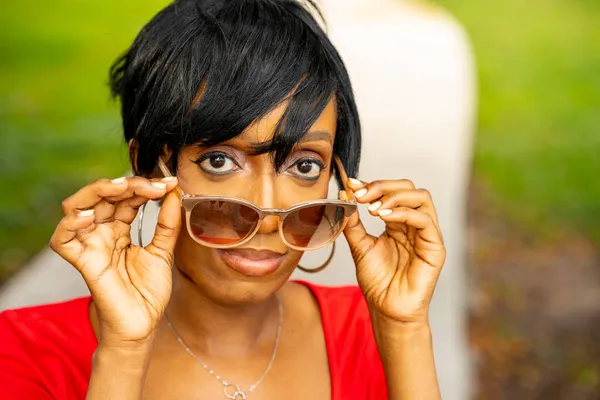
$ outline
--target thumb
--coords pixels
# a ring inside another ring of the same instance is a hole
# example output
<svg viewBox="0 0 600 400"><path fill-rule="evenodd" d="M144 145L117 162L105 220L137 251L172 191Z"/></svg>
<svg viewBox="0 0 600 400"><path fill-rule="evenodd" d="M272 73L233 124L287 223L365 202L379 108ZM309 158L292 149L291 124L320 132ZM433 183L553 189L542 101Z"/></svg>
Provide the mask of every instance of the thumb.
<svg viewBox="0 0 600 400"><path fill-rule="evenodd" d="M364 256L375 244L376 238L367 232L361 220L358 209L350 216L349 216L347 224L344 230L344 234L348 243L353 257L356 262L364 257Z"/></svg>
<svg viewBox="0 0 600 400"><path fill-rule="evenodd" d="M181 202L179 194L176 188L175 188L167 194L159 212L157 224L154 236L151 243L145 249L152 254L170 260L172 256L182 224L181 217Z"/></svg>

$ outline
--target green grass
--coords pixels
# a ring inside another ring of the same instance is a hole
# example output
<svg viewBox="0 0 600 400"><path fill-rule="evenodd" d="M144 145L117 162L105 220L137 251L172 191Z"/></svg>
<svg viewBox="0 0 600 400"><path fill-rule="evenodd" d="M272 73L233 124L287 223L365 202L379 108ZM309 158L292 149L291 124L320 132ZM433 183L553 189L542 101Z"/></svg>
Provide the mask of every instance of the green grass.
<svg viewBox="0 0 600 400"><path fill-rule="evenodd" d="M490 199L509 217L538 233L551 232L552 237L574 229L589 235L600 245L600 22L600 3L581 0L549 0L538 2L515 0L493 1L441 0L437 2L450 10L463 23L471 37L478 63L481 93L480 121L476 146L475 171L487 188Z"/></svg>
<svg viewBox="0 0 600 400"><path fill-rule="evenodd" d="M474 44L480 74L481 108L475 163L476 174L483 180L495 205L509 217L538 231L562 232L564 228L579 230L593 237L600 243L600 22L600 4L590 0L503 1L439 0L439 4L447 8L463 22ZM24 0L3 4L0 14L0 183L3 189L0 199L0 282L47 242L60 216L60 201L84 184L99 177L116 176L128 168L127 155L122 141L116 105L110 101L106 85L108 68L113 59L124 50L144 23L165 4L167 0L123 1L107 0L100 2L76 0Z"/></svg>
<svg viewBox="0 0 600 400"><path fill-rule="evenodd" d="M0 184L3 189L0 198L0 282L46 244L60 216L60 202L86 183L97 178L122 174L129 166L120 128L117 105L111 101L106 84L109 65L128 45L139 30L167 1L161 0L127 1L105 0L101 2L64 0L45 1L26 0L3 3L0 15Z"/></svg>

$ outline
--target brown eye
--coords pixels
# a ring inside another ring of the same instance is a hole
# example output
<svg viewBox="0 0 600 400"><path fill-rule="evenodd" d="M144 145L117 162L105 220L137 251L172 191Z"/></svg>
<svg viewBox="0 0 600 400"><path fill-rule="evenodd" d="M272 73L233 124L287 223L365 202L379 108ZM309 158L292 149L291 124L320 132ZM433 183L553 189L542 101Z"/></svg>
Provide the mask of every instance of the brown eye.
<svg viewBox="0 0 600 400"><path fill-rule="evenodd" d="M310 161L306 160L303 160L297 164L297 168L299 172L303 174L307 174L311 172L314 164Z"/></svg>
<svg viewBox="0 0 600 400"><path fill-rule="evenodd" d="M201 156L196 162L205 173L215 175L226 175L239 169L239 165L228 155L222 152L210 152L212 153L207 153Z"/></svg>
<svg viewBox="0 0 600 400"><path fill-rule="evenodd" d="M316 180L319 178L324 167L323 163L319 160L310 158L305 158L299 160L289 168L288 173L289 173L299 178L307 180Z"/></svg>
<svg viewBox="0 0 600 400"><path fill-rule="evenodd" d="M226 159L223 155L216 155L209 158L209 162L211 167L215 169L217 169L222 168L225 164L227 160Z"/></svg>

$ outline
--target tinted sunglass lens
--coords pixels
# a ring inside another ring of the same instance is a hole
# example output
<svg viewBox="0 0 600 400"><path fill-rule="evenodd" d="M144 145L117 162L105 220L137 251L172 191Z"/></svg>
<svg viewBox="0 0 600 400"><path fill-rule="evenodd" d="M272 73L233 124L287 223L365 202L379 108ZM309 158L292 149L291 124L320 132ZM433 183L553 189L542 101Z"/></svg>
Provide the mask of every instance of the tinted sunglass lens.
<svg viewBox="0 0 600 400"><path fill-rule="evenodd" d="M343 224L345 213L344 208L338 205L317 205L304 207L289 214L283 222L283 234L287 242L294 246L307 249L308 250L318 248L325 244L340 233Z"/></svg>
<svg viewBox="0 0 600 400"><path fill-rule="evenodd" d="M205 200L197 203L190 212L190 228L193 234L198 240L207 244L220 245L231 245L241 241L254 231L259 221L259 215L256 210L248 206L227 200Z"/></svg>

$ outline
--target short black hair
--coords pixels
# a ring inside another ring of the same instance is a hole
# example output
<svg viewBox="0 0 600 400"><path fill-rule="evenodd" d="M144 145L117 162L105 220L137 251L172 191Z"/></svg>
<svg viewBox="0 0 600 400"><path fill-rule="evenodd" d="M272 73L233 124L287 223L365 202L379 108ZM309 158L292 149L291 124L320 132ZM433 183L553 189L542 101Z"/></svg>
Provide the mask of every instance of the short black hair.
<svg viewBox="0 0 600 400"><path fill-rule="evenodd" d="M338 53L313 14L323 20L321 12L313 1L285 0L176 0L161 11L141 30L131 46L110 68L110 83L112 94L120 99L125 141L134 139L137 145L137 159L132 163L136 174L150 175L154 169L165 145L173 152L171 167L176 171L178 154L182 147L192 144L213 145L229 140L238 135L249 125L285 101L289 102L273 140L256 150L257 154L271 152L277 171L281 168L292 148L306 133L332 98L336 98L337 128L334 149L350 176L357 176L361 144L360 122L348 73Z"/></svg>

